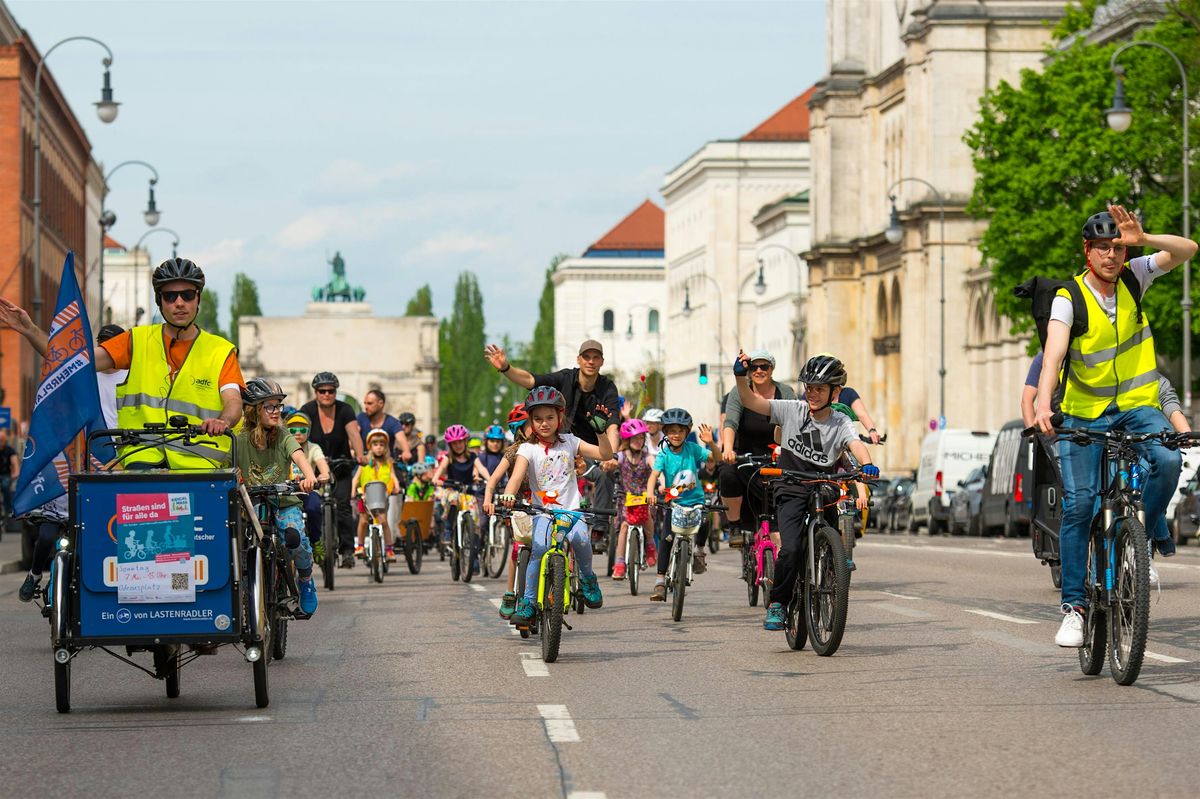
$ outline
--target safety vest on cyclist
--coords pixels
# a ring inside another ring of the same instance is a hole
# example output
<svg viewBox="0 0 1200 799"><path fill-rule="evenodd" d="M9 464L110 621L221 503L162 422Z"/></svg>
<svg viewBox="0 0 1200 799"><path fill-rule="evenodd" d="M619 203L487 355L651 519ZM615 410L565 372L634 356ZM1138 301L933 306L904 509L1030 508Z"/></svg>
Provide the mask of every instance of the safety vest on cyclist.
<svg viewBox="0 0 1200 799"><path fill-rule="evenodd" d="M133 327L131 331L131 361L127 379L117 387L118 427L123 428L140 428L149 423L166 423L170 416L183 415L191 426L220 416L224 407L218 379L224 364L234 348L226 339L200 330L173 381L163 339L163 324ZM191 445L173 441L161 447L143 448L142 444L122 448L123 464L161 463L164 459L171 470L210 469L229 466L231 441L227 436L201 437Z"/></svg>
<svg viewBox="0 0 1200 799"><path fill-rule="evenodd" d="M364 465L360 468L359 483L359 488L363 488L368 483L377 481L382 482L389 486L390 491L393 467L391 463L387 462L376 462L372 459L368 464Z"/></svg>
<svg viewBox="0 0 1200 799"><path fill-rule="evenodd" d="M1139 320L1135 300L1122 280L1116 283L1116 324L1105 324L1108 318L1082 276L1076 276L1087 308L1089 323L1086 332L1071 341L1069 347L1069 366L1061 409L1065 414L1084 419L1097 419L1113 401L1121 411L1143 406L1159 407L1157 364L1152 331L1144 313ZM1065 289L1060 289L1058 296L1069 297Z"/></svg>

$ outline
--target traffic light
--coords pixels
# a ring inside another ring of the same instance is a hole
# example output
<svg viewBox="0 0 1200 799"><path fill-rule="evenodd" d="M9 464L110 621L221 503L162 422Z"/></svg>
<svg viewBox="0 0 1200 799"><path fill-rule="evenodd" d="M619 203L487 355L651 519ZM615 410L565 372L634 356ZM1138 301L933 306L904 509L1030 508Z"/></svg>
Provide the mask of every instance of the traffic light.
<svg viewBox="0 0 1200 799"><path fill-rule="evenodd" d="M698 380L700 385L708 385L708 363L700 363L699 368L699 375Z"/></svg>

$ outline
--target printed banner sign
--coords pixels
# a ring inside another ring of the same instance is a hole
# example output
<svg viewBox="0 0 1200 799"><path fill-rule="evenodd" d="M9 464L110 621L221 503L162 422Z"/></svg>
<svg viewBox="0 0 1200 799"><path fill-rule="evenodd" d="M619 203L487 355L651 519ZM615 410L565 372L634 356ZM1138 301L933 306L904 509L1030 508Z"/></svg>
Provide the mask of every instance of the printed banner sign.
<svg viewBox="0 0 1200 799"><path fill-rule="evenodd" d="M117 588L119 603L173 603L196 602L196 587L193 578L193 559L195 555L195 536L191 493L152 493L130 494L118 493L113 533L117 541Z"/></svg>

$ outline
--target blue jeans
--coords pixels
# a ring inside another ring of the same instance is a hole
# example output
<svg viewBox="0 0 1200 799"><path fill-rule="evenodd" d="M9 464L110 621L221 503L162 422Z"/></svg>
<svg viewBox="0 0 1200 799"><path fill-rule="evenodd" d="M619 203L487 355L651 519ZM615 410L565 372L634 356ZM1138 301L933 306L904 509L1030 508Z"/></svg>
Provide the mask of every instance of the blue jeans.
<svg viewBox="0 0 1200 799"><path fill-rule="evenodd" d="M1100 468L1102 449L1099 444L1080 446L1067 441L1059 441L1058 450L1063 482L1063 515L1061 520L1059 545L1062 570L1061 603L1079 606L1086 606L1084 586L1088 540L1092 520L1099 509ZM1169 450L1155 441L1136 445L1147 473L1143 485L1143 497L1148 538L1161 540L1168 537L1165 515L1166 507L1177 485L1181 467L1181 457L1178 451ZM1161 411L1152 405L1121 412L1114 405L1094 421L1065 415L1062 427L1096 430L1120 430L1131 434L1155 432L1169 428Z"/></svg>
<svg viewBox="0 0 1200 799"><path fill-rule="evenodd" d="M301 579L311 579L313 563L312 551L308 536L304 532L305 528L303 512L300 506L294 505L278 509L275 520L277 529L281 532L290 556Z"/></svg>
<svg viewBox="0 0 1200 799"><path fill-rule="evenodd" d="M553 522L550 518L543 516L536 516L533 522L531 556L528 563L524 598L531 603L536 602L541 560L550 547L550 538ZM582 520L576 520L567 534L567 541L571 547L581 577L594 577L592 566L592 550L589 530Z"/></svg>

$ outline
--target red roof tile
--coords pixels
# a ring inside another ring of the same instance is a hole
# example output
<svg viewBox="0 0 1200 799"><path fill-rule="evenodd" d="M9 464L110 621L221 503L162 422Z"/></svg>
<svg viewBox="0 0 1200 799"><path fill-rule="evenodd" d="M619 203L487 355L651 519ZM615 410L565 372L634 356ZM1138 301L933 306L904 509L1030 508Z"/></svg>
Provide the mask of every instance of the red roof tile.
<svg viewBox="0 0 1200 799"><path fill-rule="evenodd" d="M601 250L662 250L665 245L665 212L651 201L646 200L636 209L590 247L588 251Z"/></svg>
<svg viewBox="0 0 1200 799"><path fill-rule="evenodd" d="M109 236L105 233L103 245L105 249L115 249L126 250L125 246Z"/></svg>
<svg viewBox="0 0 1200 799"><path fill-rule="evenodd" d="M815 85L790 102L742 138L743 141L809 141L809 112L808 103L815 91Z"/></svg>

